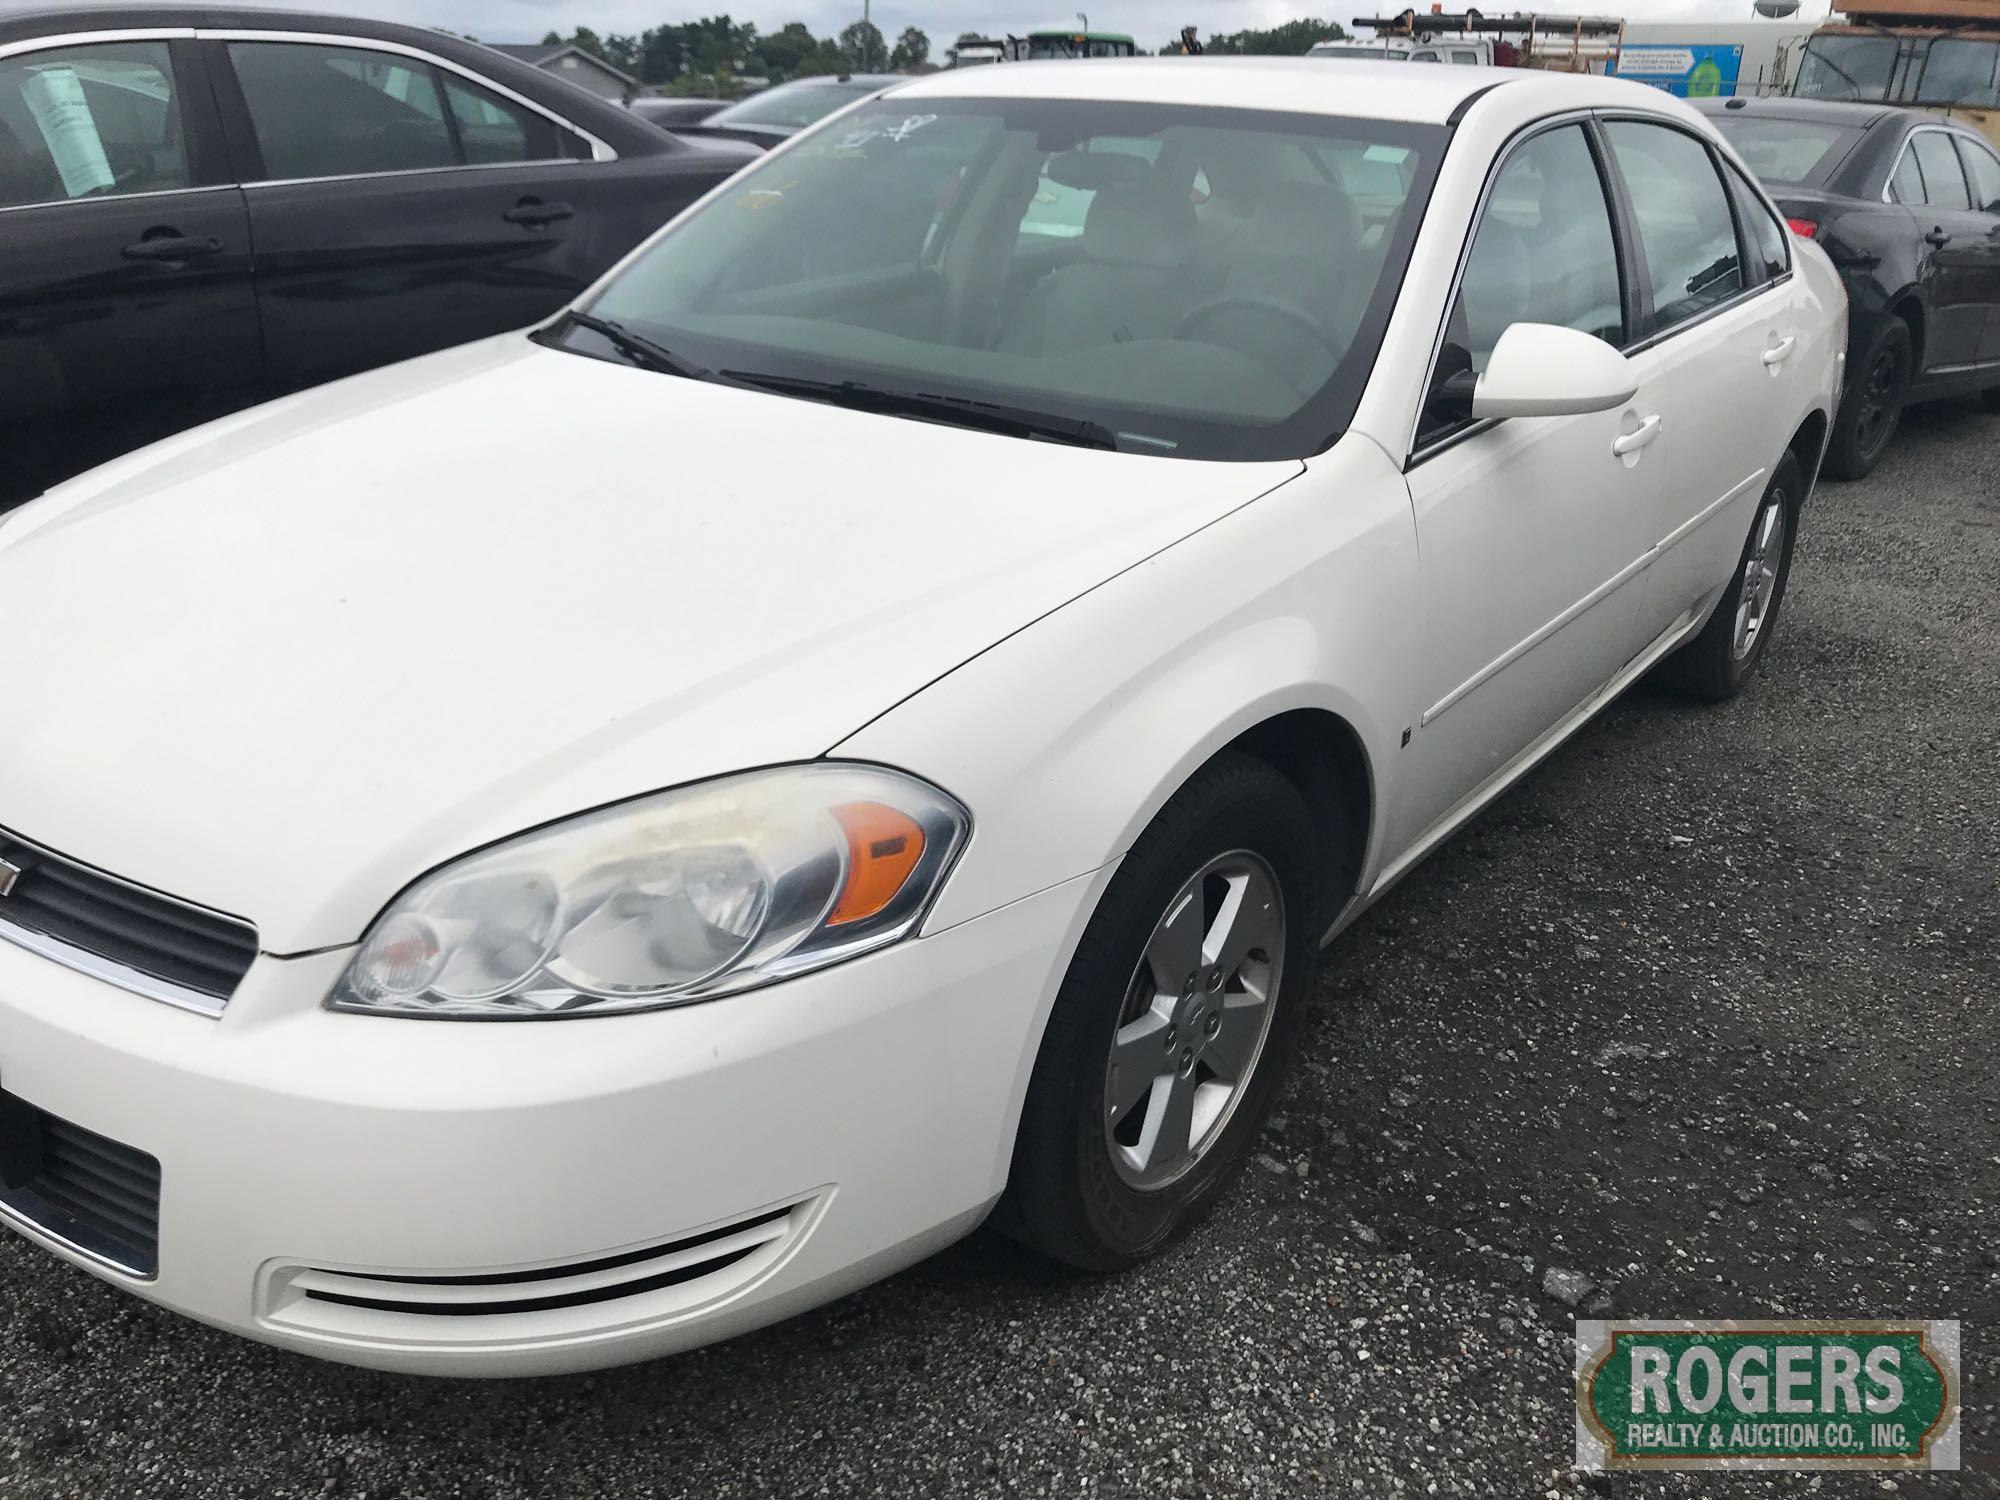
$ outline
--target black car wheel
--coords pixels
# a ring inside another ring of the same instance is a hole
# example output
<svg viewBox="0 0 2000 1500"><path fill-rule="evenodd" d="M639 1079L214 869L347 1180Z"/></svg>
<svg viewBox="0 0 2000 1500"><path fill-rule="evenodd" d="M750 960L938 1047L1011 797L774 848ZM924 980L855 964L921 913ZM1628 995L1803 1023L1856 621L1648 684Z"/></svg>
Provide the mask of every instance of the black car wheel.
<svg viewBox="0 0 2000 1500"><path fill-rule="evenodd" d="M1834 477L1849 480L1862 478L1876 466L1898 426L1913 371L1913 342L1908 324L1893 316L1885 320L1850 377L1826 456L1825 471Z"/></svg>

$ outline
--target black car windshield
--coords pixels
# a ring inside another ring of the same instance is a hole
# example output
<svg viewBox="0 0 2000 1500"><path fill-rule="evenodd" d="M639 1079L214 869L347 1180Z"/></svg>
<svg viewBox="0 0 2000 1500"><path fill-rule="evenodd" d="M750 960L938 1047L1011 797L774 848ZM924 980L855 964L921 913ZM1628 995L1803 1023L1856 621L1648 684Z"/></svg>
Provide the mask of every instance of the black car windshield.
<svg viewBox="0 0 2000 1500"><path fill-rule="evenodd" d="M1762 117L1731 111L1709 117L1757 176L1768 183L1822 187L1864 133L1861 128L1774 117Z"/></svg>
<svg viewBox="0 0 2000 1500"><path fill-rule="evenodd" d="M1895 37L1818 35L1807 40L1793 92L1797 97L1874 102L1886 100L1899 46Z"/></svg>
<svg viewBox="0 0 2000 1500"><path fill-rule="evenodd" d="M1346 426L1371 367L1446 138L1442 127L1320 116L1129 103L889 98L872 104L746 172L611 280L587 310L694 368L810 395L809 385L987 404L1058 419L1136 452L1223 459L1297 458L1320 450Z"/></svg>
<svg viewBox="0 0 2000 1500"><path fill-rule="evenodd" d="M751 97L710 116L707 123L715 127L744 127L793 133L876 90L879 85L841 82L803 82L777 87Z"/></svg>

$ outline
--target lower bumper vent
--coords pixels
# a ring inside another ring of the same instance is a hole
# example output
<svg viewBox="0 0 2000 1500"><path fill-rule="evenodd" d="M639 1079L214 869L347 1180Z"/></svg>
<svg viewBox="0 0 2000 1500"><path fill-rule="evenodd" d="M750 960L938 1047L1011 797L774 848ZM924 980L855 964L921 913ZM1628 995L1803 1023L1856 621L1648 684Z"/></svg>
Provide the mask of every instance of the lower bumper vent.
<svg viewBox="0 0 2000 1500"><path fill-rule="evenodd" d="M443 1345L574 1337L583 1332L672 1316L737 1291L776 1264L806 1232L819 1200L808 1199L667 1241L591 1259L513 1270L441 1275L296 1267L282 1268L267 1277L265 1320L275 1327L350 1342Z"/></svg>
<svg viewBox="0 0 2000 1500"><path fill-rule="evenodd" d="M148 1278L157 1274L160 1167L155 1158L57 1117L11 1095L0 1092L0 1216L25 1221L62 1243L118 1270Z"/></svg>

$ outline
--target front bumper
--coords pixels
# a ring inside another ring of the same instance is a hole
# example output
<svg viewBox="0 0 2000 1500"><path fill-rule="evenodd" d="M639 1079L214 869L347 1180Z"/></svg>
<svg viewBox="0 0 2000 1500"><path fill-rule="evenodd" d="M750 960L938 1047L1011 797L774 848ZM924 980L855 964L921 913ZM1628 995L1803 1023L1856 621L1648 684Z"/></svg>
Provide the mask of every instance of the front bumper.
<svg viewBox="0 0 2000 1500"><path fill-rule="evenodd" d="M333 1015L319 1006L348 953L257 961L219 1021L174 1011L0 942L0 1092L159 1161L157 1272L150 1280L113 1268L13 1212L0 1220L106 1279L201 1321L305 1352L378 1368L463 1375L539 1373L599 1367L695 1347L823 1302L913 1262L976 1226L1004 1185L1015 1119L1044 1020L1098 881L1084 876L943 932L748 995L644 1015L504 1024Z"/></svg>

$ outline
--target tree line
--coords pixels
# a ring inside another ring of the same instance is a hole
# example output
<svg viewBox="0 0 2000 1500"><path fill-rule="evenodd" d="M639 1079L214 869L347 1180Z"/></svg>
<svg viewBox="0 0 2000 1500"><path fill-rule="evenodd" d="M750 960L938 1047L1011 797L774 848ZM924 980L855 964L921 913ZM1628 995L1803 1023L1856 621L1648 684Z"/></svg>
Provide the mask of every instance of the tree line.
<svg viewBox="0 0 2000 1500"><path fill-rule="evenodd" d="M774 82L808 76L854 72L920 71L930 64L930 40L920 28L907 27L892 46L873 22L855 21L834 37L816 37L804 23L794 20L772 33L762 33L754 23L738 23L727 15L653 27L635 35L614 33L604 36L585 26L568 36L553 31L543 38L543 45L574 45L631 75L647 86L688 93L726 92L740 75L756 75Z"/></svg>
<svg viewBox="0 0 2000 1500"><path fill-rule="evenodd" d="M585 26L568 36L552 31L543 38L543 45L574 45L638 79L645 86L674 93L708 94L732 92L745 74L777 82L800 77L848 72L919 72L932 67L930 38L918 27L905 28L893 45L871 21L854 21L834 37L818 37L802 22L794 21L765 34L752 22L737 23L727 14L650 28L639 33L602 35ZM1226 55L1303 55L1316 41L1344 39L1346 32L1336 23L1306 17L1272 28L1212 34L1204 45L1205 52ZM1157 49L1164 55L1182 51L1178 37ZM959 44L982 40L976 32L960 35Z"/></svg>

